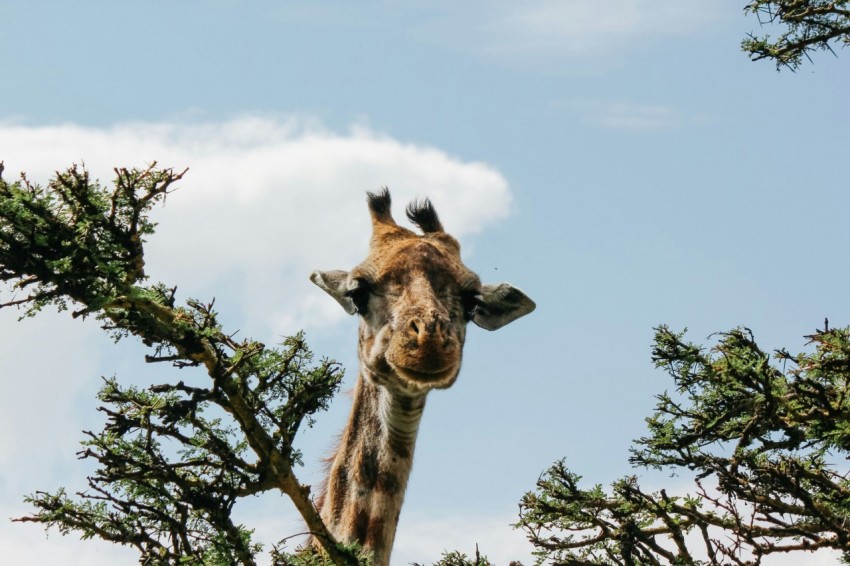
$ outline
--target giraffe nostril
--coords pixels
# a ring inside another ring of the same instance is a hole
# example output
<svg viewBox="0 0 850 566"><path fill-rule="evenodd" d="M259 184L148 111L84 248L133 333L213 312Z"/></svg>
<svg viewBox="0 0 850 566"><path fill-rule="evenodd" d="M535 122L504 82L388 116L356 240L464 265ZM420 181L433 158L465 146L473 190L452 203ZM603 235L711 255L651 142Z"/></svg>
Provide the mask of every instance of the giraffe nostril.
<svg viewBox="0 0 850 566"><path fill-rule="evenodd" d="M414 333L418 335L420 332L420 326L421 325L417 324L417 319L413 318L410 322L410 328L413 332Z"/></svg>

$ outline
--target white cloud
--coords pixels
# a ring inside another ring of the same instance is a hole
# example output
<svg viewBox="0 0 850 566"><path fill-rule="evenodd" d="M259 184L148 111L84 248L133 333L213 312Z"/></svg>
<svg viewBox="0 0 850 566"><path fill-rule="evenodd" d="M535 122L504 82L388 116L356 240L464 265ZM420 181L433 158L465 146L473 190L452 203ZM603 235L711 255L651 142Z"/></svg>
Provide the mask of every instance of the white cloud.
<svg viewBox="0 0 850 566"><path fill-rule="evenodd" d="M510 525L518 520L516 516L491 516L475 515L443 517L432 517L413 514L409 516L402 513L392 557L392 564L431 564L439 560L444 551L459 551L470 557L474 557L476 543L482 555L486 555L491 563L505 565L513 561L520 561L524 564L530 564L535 561L530 557L533 548L521 531L513 529Z"/></svg>
<svg viewBox="0 0 850 566"><path fill-rule="evenodd" d="M81 416L78 407L80 399L84 399L86 408L93 413L93 394L99 385L98 368L99 357L95 339L96 327L89 321L72 320L70 316L46 312L33 319L15 322L20 312L0 310L0 449L0 552L4 563L23 566L41 564L119 564L110 546L80 543L72 537L61 537L54 531L48 544L42 528L37 525L12 523L9 519L33 513L33 508L23 502L23 496L39 490L53 490L60 485L70 485L70 491L80 487L85 480L75 457L82 435L80 431L97 415ZM72 562L65 560L70 555L80 560Z"/></svg>
<svg viewBox="0 0 850 566"><path fill-rule="evenodd" d="M441 46L497 61L531 65L545 65L555 62L586 60L592 65L618 54L629 54L654 39L699 35L730 10L719 3L672 0L538 0L532 2L513 2L506 0L471 0L461 3L444 0L384 0L379 10L367 11L334 1L290 2L277 8L271 16L290 25L359 28L371 33L388 33L405 35L423 43Z"/></svg>
<svg viewBox="0 0 850 566"><path fill-rule="evenodd" d="M573 102L568 105L588 123L605 129L641 132L660 131L674 129L682 125L683 121L682 113L677 109L669 106L661 105L642 104L626 100L583 100Z"/></svg>
<svg viewBox="0 0 850 566"><path fill-rule="evenodd" d="M91 128L74 125L36 127L0 125L7 179L24 169L32 180L45 182L54 170L82 160L101 181L111 179L114 166L142 166L155 160L162 166L191 169L163 209L154 212L161 228L148 246L148 273L156 280L179 285L182 292L202 299L216 294L220 304L239 304L254 330L288 333L302 327L315 328L342 319L342 310L308 282L307 275L314 269L351 268L365 256L369 229L364 193L387 185L393 193L397 220L403 220L403 206L414 196L431 197L447 228L462 240L508 214L511 197L507 181L493 166L477 162L465 162L435 148L405 143L363 127L354 127L345 134L335 133L308 119L275 119L247 117L222 123L193 124L122 124L107 128Z"/></svg>
<svg viewBox="0 0 850 566"><path fill-rule="evenodd" d="M815 552L799 552L777 553L765 556L761 560L762 566L792 566L803 564L810 566L839 566L841 562L840 551L822 549ZM662 472L648 471L641 481L644 492L653 492L663 489L671 497L702 496L694 480L680 476L672 478ZM697 560L707 560L707 554L701 533L693 531L685 535L685 541L688 548ZM701 483L709 497L723 499L713 478L705 478ZM708 528L712 538L718 541L731 544L728 533L716 528ZM736 500L733 504L746 519L747 509L753 508L740 500ZM675 550L675 542L671 539L658 540L660 546ZM739 554L740 559L745 559L751 554L743 550ZM703 512L713 508L712 504L706 500ZM793 542L786 540L785 545Z"/></svg>
<svg viewBox="0 0 850 566"><path fill-rule="evenodd" d="M604 3L593 0L543 0L523 3L505 1L464 3L464 9L458 9L456 3L438 3L437 13L416 29L422 39L501 59L537 62L567 57L596 59L627 49L631 52L639 43L658 37L678 36L698 33L718 18L722 8L711 3L682 2L678 0L610 0Z"/></svg>
<svg viewBox="0 0 850 566"><path fill-rule="evenodd" d="M147 268L152 279L180 285L181 296L216 297L221 311L246 323L245 334L268 340L302 327L319 328L343 319L342 309L306 279L312 269L350 268L360 261L368 248L369 225L364 192L388 185L393 193L397 220L404 220L403 207L413 196L430 196L448 229L463 240L508 214L511 197L507 180L489 164L464 161L435 148L405 143L360 126L337 134L306 118L277 119L247 117L220 123L193 124L141 123L94 128L71 124L34 127L0 123L0 160L5 161L5 179L11 180L24 170L32 181L44 184L56 170L83 160L93 176L109 182L113 166L144 166L155 159L163 166L190 167L190 172L155 216L161 227L147 247ZM4 558L16 564L112 564L126 562L127 551L96 542L82 542L53 533L47 543L39 526L12 524L5 518L33 511L20 501L23 494L70 484L71 491L85 480L74 457L83 429L99 416L91 414L107 345L92 321L74 321L65 313L44 312L32 320L16 323L17 311L0 311L0 507L0 545ZM75 406L78 399L85 399L85 409ZM279 532L275 523L268 532Z"/></svg>
<svg viewBox="0 0 850 566"><path fill-rule="evenodd" d="M17 508L0 507L0 516L5 524L0 527L0 546L4 564L19 566L61 565L68 566L113 566L123 564L132 564L138 561L138 553L129 548L102 542L82 541L74 534L62 536L54 530L46 534L38 525L14 523L9 527L7 517L21 515L21 510Z"/></svg>
<svg viewBox="0 0 850 566"><path fill-rule="evenodd" d="M23 480L35 478L51 482L57 455L73 456L79 439L79 427L69 428L64 424L76 419L75 399L97 379L97 349L93 338L96 329L89 320L85 322L49 312L42 313L38 318L15 322L21 312L0 310L0 359L2 363L0 388L0 489L18 491L24 488Z"/></svg>

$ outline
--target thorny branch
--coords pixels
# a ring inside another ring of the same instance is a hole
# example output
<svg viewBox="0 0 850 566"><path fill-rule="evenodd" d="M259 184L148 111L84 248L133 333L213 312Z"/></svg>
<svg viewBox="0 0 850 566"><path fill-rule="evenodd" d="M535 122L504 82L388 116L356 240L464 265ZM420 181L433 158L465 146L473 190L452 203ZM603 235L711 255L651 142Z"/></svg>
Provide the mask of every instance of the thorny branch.
<svg viewBox="0 0 850 566"><path fill-rule="evenodd" d="M39 492L28 498L38 511L21 520L137 547L145 564L254 564L258 548L247 529L232 522L231 511L240 498L274 489L284 492L294 503L308 527L334 564L357 564L355 552L338 544L324 526L310 496L310 488L298 482L292 467L301 457L292 444L302 422L326 407L343 377L338 363L326 359L316 364L301 335L286 339L279 349L248 339L239 341L222 331L212 304L189 299L183 307L176 304L176 287L145 284L144 243L156 226L149 218L150 208L164 200L184 174L152 165L142 170L117 169L112 189L102 187L77 165L57 174L44 188L23 177L13 184L0 178L0 277L14 294L0 308L24 308L28 317L51 305L63 310L74 304L73 316L95 316L116 340L133 334L154 350L147 362L169 362L179 368L198 367L205 371L208 385L164 384L142 389L122 387L116 379L107 379L99 397L108 422L100 433L87 432L79 457L93 459L100 465L89 481L89 490L71 500L62 489L54 494Z"/></svg>
<svg viewBox="0 0 850 566"><path fill-rule="evenodd" d="M834 53L832 43L839 43L845 46L850 43L850 0L754 0L745 7L745 12L756 15L760 24L783 24L785 29L777 38L773 39L768 35L758 36L751 34L742 43L742 48L749 53L752 60L773 59L779 69L784 67L796 71L804 57L811 61L810 52L820 50L824 50Z"/></svg>
<svg viewBox="0 0 850 566"><path fill-rule="evenodd" d="M773 355L789 370L782 372L771 363L771 357L757 346L750 332L743 328L722 334L719 344L707 352L661 326L657 332L653 359L673 377L677 393L659 395L656 413L647 420L649 435L638 440L631 460L637 466L694 475L696 491L694 495L670 495L664 490L650 493L641 489L635 476L616 481L608 494L598 485L589 489L578 486L581 478L569 470L562 461L555 464L539 479L536 491L527 493L521 502L519 526L526 531L541 560L573 564L757 564L770 554L827 549L842 551L850 560L850 481L836 466L847 458L850 447L850 328L825 330L808 337L816 351L792 356L782 349Z"/></svg>

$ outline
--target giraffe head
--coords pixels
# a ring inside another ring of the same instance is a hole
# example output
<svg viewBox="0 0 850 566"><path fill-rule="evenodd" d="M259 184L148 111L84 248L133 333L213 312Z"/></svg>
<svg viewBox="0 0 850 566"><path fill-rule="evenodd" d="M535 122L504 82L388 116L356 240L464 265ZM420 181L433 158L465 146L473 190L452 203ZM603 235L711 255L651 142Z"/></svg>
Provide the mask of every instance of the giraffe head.
<svg viewBox="0 0 850 566"><path fill-rule="evenodd" d="M471 322L488 330L495 330L532 311L536 304L521 291L508 284L483 285L477 275L461 262L459 242L445 231L430 200L415 201L406 208L407 217L423 231L421 235L396 224L391 214L391 198L386 188L380 194L367 194L372 221L372 235L368 257L351 271L314 272L310 279L329 294L350 314L360 315L359 353L365 378L399 393L414 394L437 388L447 388L454 383L460 368L467 322Z"/></svg>

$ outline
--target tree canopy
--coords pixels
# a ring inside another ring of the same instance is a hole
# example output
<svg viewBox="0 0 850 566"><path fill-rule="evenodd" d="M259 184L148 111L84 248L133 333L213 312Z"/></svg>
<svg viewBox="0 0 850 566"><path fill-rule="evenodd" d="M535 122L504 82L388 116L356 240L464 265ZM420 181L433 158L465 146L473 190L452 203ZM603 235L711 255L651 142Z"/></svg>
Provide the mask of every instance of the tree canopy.
<svg viewBox="0 0 850 566"><path fill-rule="evenodd" d="M827 51L834 52L833 45L847 46L850 42L850 2L846 0L755 0L746 5L745 12L756 15L762 24L780 25L785 29L777 36L750 34L742 43L742 47L753 60L769 59L774 61L778 69L785 68L796 70L801 64L804 58L809 59L812 51Z"/></svg>
<svg viewBox="0 0 850 566"><path fill-rule="evenodd" d="M116 169L112 189L93 181L85 169L75 166L57 174L44 188L25 179L6 183L0 166L0 277L16 295L0 308L19 307L30 317L48 305L71 310L74 317L95 316L116 340L133 334L151 349L147 363L169 363L179 368L199 367L206 372L207 383L176 381L142 389L122 386L117 379L107 379L99 396L107 420L102 432L87 432L80 456L96 460L99 468L88 481L89 489L72 499L63 489L53 493L39 492L28 497L37 513L19 520L55 526L62 532L77 531L84 538L96 537L137 548L144 564L253 564L260 547L251 541L251 530L232 521L232 509L240 498L276 489L289 497L334 564L357 564L356 552L335 542L318 516L308 487L299 482L293 469L301 457L293 442L299 428L325 407L338 388L343 370L331 359L316 360L301 335L286 338L281 346L273 348L248 338L239 340L221 328L212 301L187 300L184 306L176 304L176 288L161 283L149 284L144 271L144 242L156 227L149 219L150 208L163 201L183 174L153 166L144 169ZM285 561L286 554L274 552L279 561Z"/></svg>
<svg viewBox="0 0 850 566"><path fill-rule="evenodd" d="M850 481L850 329L823 329L808 337L815 350L794 355L780 349L771 355L760 349L748 329L736 329L721 335L718 343L709 350L683 340L683 335L661 326L656 333L652 359L672 377L676 390L659 395L655 413L647 419L648 435L637 440L630 461L639 468L663 470L694 481L694 492L687 494L644 490L635 475L616 481L608 494L600 485L580 487L580 476L569 470L563 461L555 463L539 480L536 491L524 495L519 526L527 532L540 558L560 564L756 564L770 554L827 549L843 550L845 562L850 563Z"/></svg>

